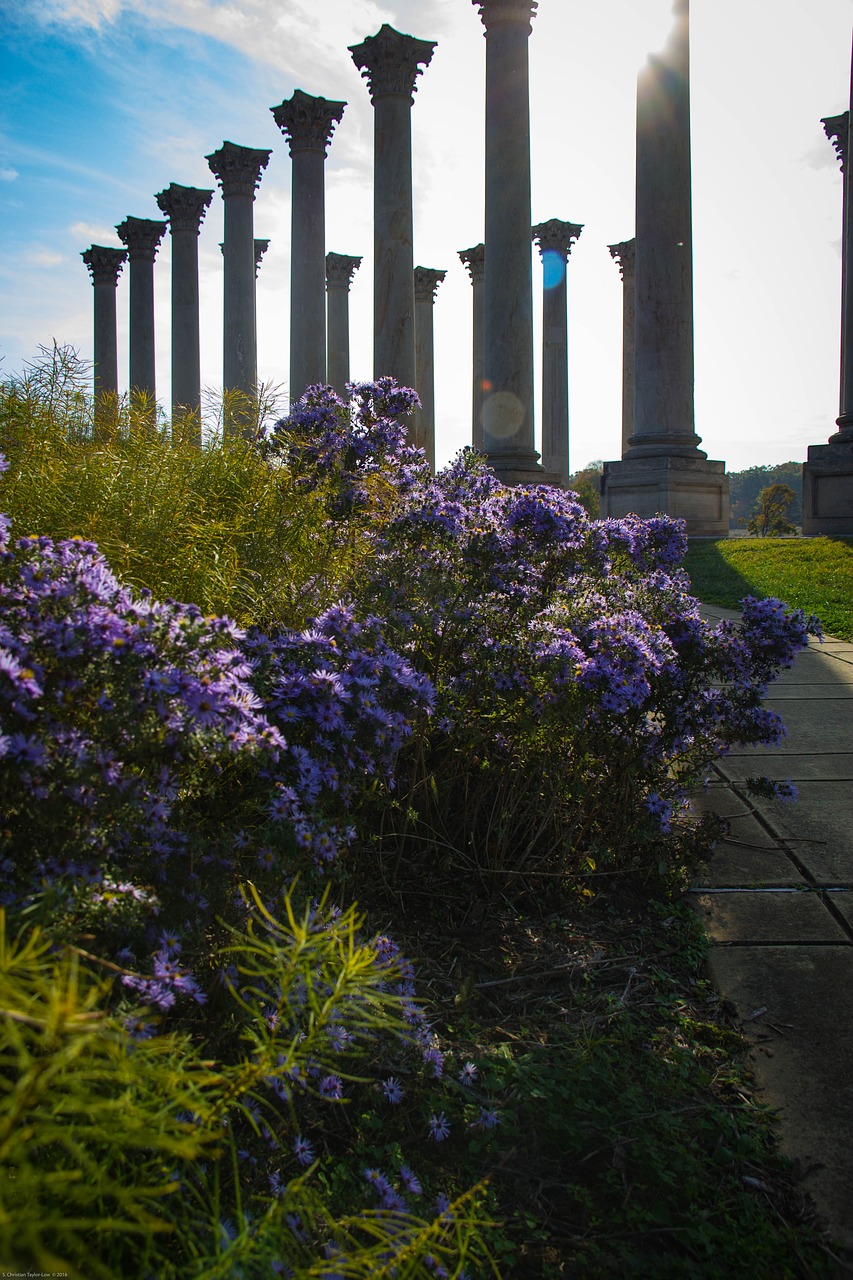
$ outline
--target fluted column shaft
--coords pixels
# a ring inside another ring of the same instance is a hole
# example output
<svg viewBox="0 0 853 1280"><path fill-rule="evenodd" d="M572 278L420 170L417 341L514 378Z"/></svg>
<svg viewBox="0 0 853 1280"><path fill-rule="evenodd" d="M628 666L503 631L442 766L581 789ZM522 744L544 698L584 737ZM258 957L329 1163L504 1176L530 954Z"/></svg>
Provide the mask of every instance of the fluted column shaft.
<svg viewBox="0 0 853 1280"><path fill-rule="evenodd" d="M346 104L308 95L297 89L290 99L271 109L276 123L287 138L292 159L290 346L290 399L295 403L309 385L327 382L325 259L325 196L324 173L326 152L336 123L340 121Z"/></svg>
<svg viewBox="0 0 853 1280"><path fill-rule="evenodd" d="M848 111L822 121L828 136L833 142L840 160L843 180L842 239L842 283L841 368L838 427L839 431L829 438L831 443L853 442L853 354L853 259L853 192L851 188L851 166L848 162L850 151L850 123L853 118L853 58L851 58L851 73L850 106Z"/></svg>
<svg viewBox="0 0 853 1280"><path fill-rule="evenodd" d="M349 290L352 276L361 264L362 258L330 253L326 257L326 280L328 307L327 381L341 398L346 398L346 385L350 380Z"/></svg>
<svg viewBox="0 0 853 1280"><path fill-rule="evenodd" d="M569 394L568 371L567 263L573 245L582 231L582 225L553 219L533 227L533 238L540 250L543 268L542 465L565 487L569 476Z"/></svg>
<svg viewBox="0 0 853 1280"><path fill-rule="evenodd" d="M623 286L622 424L622 456L626 454L629 439L633 432L634 406L634 350L635 328L635 239L608 246L611 255L618 264Z"/></svg>
<svg viewBox="0 0 853 1280"><path fill-rule="evenodd" d="M172 253L171 303L172 307L172 347L171 356L172 410L173 422L178 417L192 418L187 439L201 445L200 400L201 396L199 271L198 242L201 223L213 197L213 191L182 186L173 183L155 197L158 205L169 221Z"/></svg>
<svg viewBox="0 0 853 1280"><path fill-rule="evenodd" d="M129 313L129 390L145 398L152 408L156 399L156 374L154 296L154 263L157 249L167 227L167 222L129 217L116 227L118 236L128 249L130 306Z"/></svg>
<svg viewBox="0 0 853 1280"><path fill-rule="evenodd" d="M93 286L94 334L94 393L97 429L98 403L106 397L115 397L118 393L117 322L116 313L116 297L118 277L127 256L126 250L93 245L80 255L90 272Z"/></svg>
<svg viewBox="0 0 853 1280"><path fill-rule="evenodd" d="M543 479L534 445L533 339L530 130L528 41L537 0L474 0L486 29L486 68L484 346L485 381L489 387L484 400L484 448L499 477L513 483Z"/></svg>
<svg viewBox="0 0 853 1280"><path fill-rule="evenodd" d="M374 377L392 375L400 384L412 387L416 380L415 342L411 119L415 82L422 65L428 65L436 44L403 35L384 23L378 34L349 49L367 81L374 110Z"/></svg>
<svg viewBox="0 0 853 1280"><path fill-rule="evenodd" d="M635 376L634 428L629 445L631 455L697 456L699 439L694 430L694 353L689 58L689 0L675 0L673 30L663 53L651 57L638 76L636 161Z"/></svg>
<svg viewBox="0 0 853 1280"><path fill-rule="evenodd" d="M224 201L224 235L223 382L225 391L238 391L251 400L257 393L257 353L253 208L255 193L262 173L269 161L270 151L243 147L226 141L218 151L206 157L211 170L219 181Z"/></svg>
<svg viewBox="0 0 853 1280"><path fill-rule="evenodd" d="M435 391L433 310L436 290L446 276L446 271L417 267L414 273L414 291L416 314L416 387L422 406L414 416L413 444L423 449L431 470L435 472Z"/></svg>
<svg viewBox="0 0 853 1280"><path fill-rule="evenodd" d="M483 451L483 412L484 390L484 268L485 246L481 244L459 252L458 256L467 269L472 283L473 297L472 358L472 430L471 439L472 447L478 451Z"/></svg>

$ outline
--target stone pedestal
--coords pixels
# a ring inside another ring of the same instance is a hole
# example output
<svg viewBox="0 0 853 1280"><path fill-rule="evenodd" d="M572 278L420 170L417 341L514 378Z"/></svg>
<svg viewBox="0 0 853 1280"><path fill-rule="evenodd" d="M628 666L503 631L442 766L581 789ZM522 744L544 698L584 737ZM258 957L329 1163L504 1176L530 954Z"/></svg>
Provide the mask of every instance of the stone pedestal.
<svg viewBox="0 0 853 1280"><path fill-rule="evenodd" d="M668 514L686 519L688 535L728 537L729 517L728 482L722 462L709 462L694 428L693 301L689 67L689 0L675 0L673 29L665 49L639 73L637 99L634 414L633 430L622 460L604 465L602 508L606 516Z"/></svg>
<svg viewBox="0 0 853 1280"><path fill-rule="evenodd" d="M352 277L362 262L362 258L329 252L326 256L326 279L328 318L327 343L327 382L343 400L347 398L346 385L350 380L349 293Z"/></svg>
<svg viewBox="0 0 853 1280"><path fill-rule="evenodd" d="M618 266L623 284L623 346L622 369L622 416L621 451L624 458L630 437L633 432L634 406L634 339L635 315L635 239L607 246Z"/></svg>
<svg viewBox="0 0 853 1280"><path fill-rule="evenodd" d="M223 384L225 392L236 391L251 402L257 395L257 355L255 287L255 248L253 222L253 207L256 189L271 154L269 150L247 148L226 141L219 150L205 157L221 188L224 202L224 247ZM235 419L226 423L226 431L239 429Z"/></svg>
<svg viewBox="0 0 853 1280"><path fill-rule="evenodd" d="M457 253L468 272L472 283L473 293L472 393L472 434L471 441L473 449L483 452L483 411L485 370L484 365L484 277L485 245L481 244Z"/></svg>
<svg viewBox="0 0 853 1280"><path fill-rule="evenodd" d="M803 470L803 507L802 530L804 535L853 536L853 304L853 191L851 187L851 167L847 162L849 154L849 127L853 114L853 74L851 74L850 111L823 121L827 134L833 141L840 158L844 182L842 249L842 298L840 412L837 421L838 431L830 436L827 444L809 446Z"/></svg>
<svg viewBox="0 0 853 1280"><path fill-rule="evenodd" d="M110 402L115 402L118 394L118 378L116 296L118 277L127 256L126 250L93 245L80 255L90 272L94 294L94 372L95 434L97 438L111 407Z"/></svg>
<svg viewBox="0 0 853 1280"><path fill-rule="evenodd" d="M552 219L533 228L533 238L540 251L543 269L542 463L543 467L555 476L560 486L567 487L569 475L569 413L567 292L566 269L571 250L582 231L583 225Z"/></svg>
<svg viewBox="0 0 853 1280"><path fill-rule="evenodd" d="M213 196L213 191L182 186L173 183L154 198L169 222L172 251L172 350L171 367L173 424L176 417L187 417L185 438L201 446L200 399L201 395L198 242L201 222Z"/></svg>
<svg viewBox="0 0 853 1280"><path fill-rule="evenodd" d="M156 398L156 376L153 268L158 246L167 228L167 222L128 217L115 230L128 250L130 289L129 340L130 349L129 368L129 386L131 395L140 398L150 409L153 421Z"/></svg>
<svg viewBox="0 0 853 1280"><path fill-rule="evenodd" d="M327 150L335 125L341 119L346 103L310 96L297 89L290 99L271 109L276 123L287 139L292 160L290 344L290 401L294 404L311 384L327 384L325 246L325 201L324 168Z"/></svg>
<svg viewBox="0 0 853 1280"><path fill-rule="evenodd" d="M430 62L436 43L413 38L383 24L377 35L349 48L354 61L367 81L374 112L374 377L393 376L400 385L413 387L416 380L415 342L411 130L411 112L417 77Z"/></svg>
<svg viewBox="0 0 853 1280"><path fill-rule="evenodd" d="M416 388L422 406L414 415L412 444L423 449L431 471L435 472L435 421L434 336L433 313L435 295L438 287L446 276L446 271L417 267L414 273L414 291L416 314Z"/></svg>
<svg viewBox="0 0 853 1280"><path fill-rule="evenodd" d="M499 479L508 484L542 483L548 479L534 447L533 334L529 80L528 41L538 0L473 0L486 30L484 346L483 446Z"/></svg>

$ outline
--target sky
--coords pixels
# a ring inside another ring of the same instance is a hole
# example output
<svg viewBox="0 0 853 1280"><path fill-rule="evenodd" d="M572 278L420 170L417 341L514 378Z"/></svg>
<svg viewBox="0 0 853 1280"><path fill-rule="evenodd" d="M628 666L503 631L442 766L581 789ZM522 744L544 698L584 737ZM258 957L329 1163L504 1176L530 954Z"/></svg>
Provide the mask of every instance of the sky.
<svg viewBox="0 0 853 1280"><path fill-rule="evenodd" d="M383 22L438 46L419 81L412 114L415 264L448 271L435 301L436 445L439 465L470 441L472 288L456 253L483 240L485 42L477 8L468 0L0 0L0 376L15 374L55 339L92 359L92 287L79 254L92 243L121 246L113 228L127 216L162 218L153 196L172 182L206 188L217 186L204 158L226 140L273 151L255 202L255 236L271 240L258 280L258 377L288 391L291 159L269 110L297 89L348 103L326 161L326 250L364 257L350 292L352 377L372 377L372 106L347 47L377 32ZM853 0L692 0L691 34L696 429L708 454L734 470L805 458L807 446L826 442L838 413L842 183L836 155L819 121L848 107ZM584 225L568 266L570 467L620 457L622 285L607 245L633 236L636 76L650 53L663 47L670 25L672 0L540 0L530 39L533 224L555 217ZM222 384L222 202L218 190L200 236L202 382L212 390ZM170 252L166 236L155 266L158 398L169 405ZM118 287L120 389L127 387L127 268ZM536 364L541 342L541 265L533 250Z"/></svg>

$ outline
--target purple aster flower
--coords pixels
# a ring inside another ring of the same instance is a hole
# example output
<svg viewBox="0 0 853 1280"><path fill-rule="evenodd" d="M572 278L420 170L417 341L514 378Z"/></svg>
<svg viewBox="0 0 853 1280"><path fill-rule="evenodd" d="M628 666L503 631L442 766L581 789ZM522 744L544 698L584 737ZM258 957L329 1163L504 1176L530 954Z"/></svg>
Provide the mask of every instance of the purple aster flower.
<svg viewBox="0 0 853 1280"><path fill-rule="evenodd" d="M293 1147L293 1151L299 1164L303 1166L309 1166L315 1159L315 1153L311 1142L299 1135L294 1140Z"/></svg>
<svg viewBox="0 0 853 1280"><path fill-rule="evenodd" d="M434 1114L430 1117L429 1124L430 1135L437 1143L443 1141L449 1134L451 1128L444 1112L442 1110L438 1115Z"/></svg>
<svg viewBox="0 0 853 1280"><path fill-rule="evenodd" d="M399 1104L405 1095L405 1092L395 1077L389 1077L382 1085L382 1090L387 1100L391 1103L395 1105Z"/></svg>

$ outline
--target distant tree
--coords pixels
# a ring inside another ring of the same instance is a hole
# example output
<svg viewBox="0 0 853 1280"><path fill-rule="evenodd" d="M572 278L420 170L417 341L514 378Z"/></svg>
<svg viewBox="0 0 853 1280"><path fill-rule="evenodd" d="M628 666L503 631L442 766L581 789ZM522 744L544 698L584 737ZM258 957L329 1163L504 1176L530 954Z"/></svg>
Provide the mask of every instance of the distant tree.
<svg viewBox="0 0 853 1280"><path fill-rule="evenodd" d="M787 518L789 508L796 495L789 485L777 483L764 488L758 493L755 512L747 521L746 527L750 534L763 537L770 536L779 536L796 533L796 528Z"/></svg>
<svg viewBox="0 0 853 1280"><path fill-rule="evenodd" d="M731 528L743 527L754 513L759 493L763 488L776 484L785 484L791 488L795 495L787 518L795 525L800 525L802 518L802 464L792 461L775 465L756 466L740 472L729 472L731 510L730 523Z"/></svg>
<svg viewBox="0 0 853 1280"><path fill-rule="evenodd" d="M568 482L568 489L574 491L590 517L598 518L600 514L600 482L603 471L603 461L596 460L589 463L583 468L570 476Z"/></svg>

